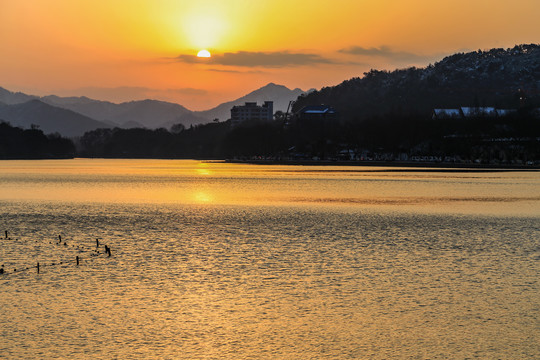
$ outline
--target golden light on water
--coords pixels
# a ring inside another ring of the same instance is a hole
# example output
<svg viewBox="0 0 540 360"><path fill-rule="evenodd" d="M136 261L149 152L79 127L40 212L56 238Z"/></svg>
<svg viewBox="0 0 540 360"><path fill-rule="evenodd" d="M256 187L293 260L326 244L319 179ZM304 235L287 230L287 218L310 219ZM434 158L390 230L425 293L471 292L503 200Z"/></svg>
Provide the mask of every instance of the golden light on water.
<svg viewBox="0 0 540 360"><path fill-rule="evenodd" d="M202 204L209 204L213 202L213 198L211 194L209 192L201 191L196 191L193 196L194 200L195 203Z"/></svg>
<svg viewBox="0 0 540 360"><path fill-rule="evenodd" d="M195 161L157 160L103 160L78 159L69 161L13 161L6 163L3 169L3 185L0 189L0 198L7 200L58 201L115 203L194 204L221 205L288 205L317 207L340 206L365 209L370 208L386 209L396 211L440 212L529 215L539 213L540 198L537 194L538 179L535 173L461 173L413 172L375 171L371 168L293 167L278 166L270 167L220 163L207 163ZM518 184L509 191L508 182Z"/></svg>
<svg viewBox="0 0 540 360"><path fill-rule="evenodd" d="M0 275L0 287L5 300L0 308L0 328L26 331L3 331L1 358L67 358L82 354L106 354L112 358L201 358L252 359L337 358L377 359L426 357L465 358L473 354L480 358L538 358L538 307L538 219L540 212L540 175L536 172L480 172L473 170L442 171L435 169L255 165L187 160L141 160L77 159L63 160L0 161L0 218L3 223L0 256L8 274ZM91 256L96 238L112 247L113 257ZM43 265L41 274L35 274L36 261ZM68 245L61 246L55 241L59 234ZM80 267L74 264L75 256L83 257ZM47 332L42 332L43 319L47 319ZM12 238L4 239L4 228Z"/></svg>
<svg viewBox="0 0 540 360"><path fill-rule="evenodd" d="M199 163L196 168L195 171L197 175L206 176L212 175L213 173L211 169L209 168L208 164L204 163Z"/></svg>

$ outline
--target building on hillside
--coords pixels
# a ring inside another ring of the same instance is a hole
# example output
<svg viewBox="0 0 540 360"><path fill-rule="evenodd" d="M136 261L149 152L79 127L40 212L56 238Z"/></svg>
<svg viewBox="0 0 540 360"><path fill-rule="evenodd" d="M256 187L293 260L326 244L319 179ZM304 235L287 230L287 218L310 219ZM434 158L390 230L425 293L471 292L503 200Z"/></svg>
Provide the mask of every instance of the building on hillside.
<svg viewBox="0 0 540 360"><path fill-rule="evenodd" d="M496 109L496 112L499 117L501 117L513 115L518 113L518 110L514 109Z"/></svg>
<svg viewBox="0 0 540 360"><path fill-rule="evenodd" d="M239 105L231 107L231 119L232 125L236 125L240 123L248 120L271 121L273 118L273 101L266 101L260 106L255 102L246 102L245 105Z"/></svg>
<svg viewBox="0 0 540 360"><path fill-rule="evenodd" d="M296 113L296 117L301 121L306 120L335 120L337 115L336 110L332 107L325 105L313 105L309 106L305 106Z"/></svg>
<svg viewBox="0 0 540 360"><path fill-rule="evenodd" d="M496 108L492 107L461 107L461 111L463 115L463 117L467 118L474 117L492 117L497 116Z"/></svg>
<svg viewBox="0 0 540 360"><path fill-rule="evenodd" d="M489 118L508 116L517 113L517 110L513 109L497 109L493 107L461 107L458 109L433 109L432 115L432 119L436 120L451 119L476 118L474 117L491 117Z"/></svg>
<svg viewBox="0 0 540 360"><path fill-rule="evenodd" d="M460 118L461 114L460 109L434 109L433 112L432 117L434 120L437 119L449 119Z"/></svg>

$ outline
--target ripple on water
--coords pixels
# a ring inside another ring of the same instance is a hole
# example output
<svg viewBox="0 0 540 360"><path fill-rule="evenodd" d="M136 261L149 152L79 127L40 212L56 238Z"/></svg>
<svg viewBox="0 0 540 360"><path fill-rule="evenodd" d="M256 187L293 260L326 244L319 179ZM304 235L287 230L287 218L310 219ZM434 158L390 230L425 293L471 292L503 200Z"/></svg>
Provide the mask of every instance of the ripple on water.
<svg viewBox="0 0 540 360"><path fill-rule="evenodd" d="M538 356L540 246L537 218L495 217L379 212L350 208L296 206L114 205L93 204L3 203L2 222L16 240L2 240L0 255L6 269L63 261L62 265L42 267L39 276L34 269L2 276L0 282L3 304L0 310L0 356L8 358L223 358L266 359L287 358L463 358L467 357L530 358ZM89 256L97 237L111 246L113 257ZM85 251L54 244L58 234L70 245L84 247ZM81 255L81 266L74 266L74 255Z"/></svg>

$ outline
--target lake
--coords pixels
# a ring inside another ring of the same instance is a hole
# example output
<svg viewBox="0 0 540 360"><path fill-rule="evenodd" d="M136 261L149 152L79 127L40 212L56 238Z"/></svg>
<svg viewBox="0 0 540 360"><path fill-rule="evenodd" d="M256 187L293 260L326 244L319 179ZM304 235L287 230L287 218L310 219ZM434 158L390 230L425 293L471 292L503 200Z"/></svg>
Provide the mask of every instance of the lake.
<svg viewBox="0 0 540 360"><path fill-rule="evenodd" d="M5 273L0 275L0 359L386 359L390 358L451 359L479 358L521 359L540 358L540 171L496 171L361 167L252 165L182 160L123 160L77 159L70 160L0 161L0 261ZM104 253L104 244L111 248L111 257Z"/></svg>

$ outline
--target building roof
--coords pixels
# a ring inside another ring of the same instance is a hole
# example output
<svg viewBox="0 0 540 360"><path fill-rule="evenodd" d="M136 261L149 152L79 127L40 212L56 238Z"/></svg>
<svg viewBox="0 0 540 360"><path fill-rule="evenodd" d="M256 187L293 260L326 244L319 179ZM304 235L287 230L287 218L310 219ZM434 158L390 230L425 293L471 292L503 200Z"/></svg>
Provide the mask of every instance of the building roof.
<svg viewBox="0 0 540 360"><path fill-rule="evenodd" d="M273 101L264 101L264 103L260 105L257 105L257 102L245 102L245 104L243 105L235 105L231 108L257 108L257 107L261 108L266 108L272 105L273 107Z"/></svg>
<svg viewBox="0 0 540 360"><path fill-rule="evenodd" d="M336 113L335 109L329 106L323 105L313 105L309 106L306 106L299 111L300 113L307 114L334 114Z"/></svg>

